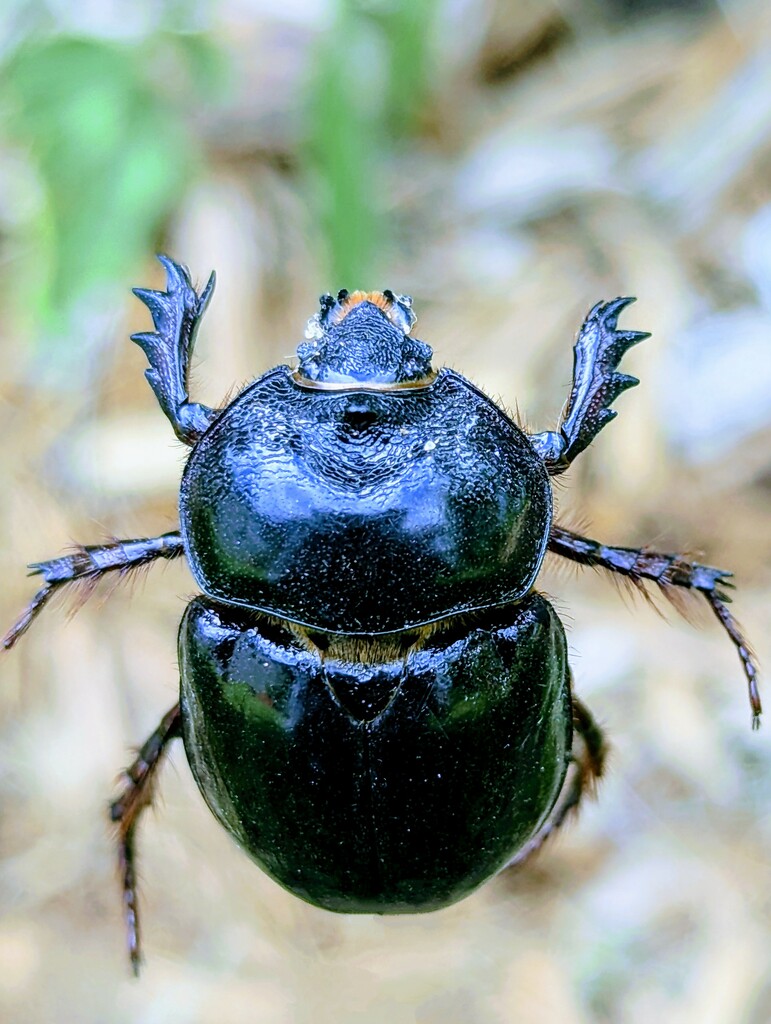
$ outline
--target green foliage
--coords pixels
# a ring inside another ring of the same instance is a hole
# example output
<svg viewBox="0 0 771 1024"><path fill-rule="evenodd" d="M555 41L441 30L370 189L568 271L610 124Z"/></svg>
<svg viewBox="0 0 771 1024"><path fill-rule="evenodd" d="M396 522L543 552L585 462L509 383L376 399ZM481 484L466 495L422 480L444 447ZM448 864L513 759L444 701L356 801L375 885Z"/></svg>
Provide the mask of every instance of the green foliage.
<svg viewBox="0 0 771 1024"><path fill-rule="evenodd" d="M388 191L386 178L390 156L400 146L408 143L426 99L430 71L431 27L437 0L393 0L389 3L366 3L361 0L339 0L335 25L321 38L309 84L306 163L323 236L327 244L330 279L347 287L371 286L388 252L390 229L383 197Z"/></svg>
<svg viewBox="0 0 771 1024"><path fill-rule="evenodd" d="M15 225L23 245L9 243L14 261L14 299L27 335L55 338L83 330L83 313L95 309L109 284L130 280L138 265L158 243L158 236L206 158L189 122L191 98L205 102L221 88L223 67L217 49L204 34L158 32L138 43L117 43L103 38L33 37L12 53L0 71L3 137L26 162L42 199L23 222ZM382 284L376 277L388 258L391 235L387 203L392 157L399 147L409 144L424 106L430 77L431 26L438 0L338 0L334 24L322 34L312 59L299 158L320 234L328 248L329 280L351 287ZM47 357L65 362L72 346L57 346Z"/></svg>
<svg viewBox="0 0 771 1024"><path fill-rule="evenodd" d="M116 45L105 41L61 37L29 43L16 52L1 74L7 110L6 132L26 152L42 186L44 200L33 224L25 227L36 241L33 263L36 278L31 305L44 332L60 334L70 326L66 321L80 298L107 282L124 279L146 254L193 173L197 160L196 145L171 100L147 74L147 48Z"/></svg>
<svg viewBox="0 0 771 1024"><path fill-rule="evenodd" d="M383 4L382 9L374 8L373 17L379 25L386 43L388 58L388 74L385 119L392 136L412 132L417 128L429 88L432 60L433 25L437 10L437 0L401 0L397 3Z"/></svg>
<svg viewBox="0 0 771 1024"><path fill-rule="evenodd" d="M384 142L370 90L356 87L359 80L356 64L366 41L358 23L347 29L345 52L341 53L336 31L324 37L318 54L310 91L306 140L309 175L322 236L328 246L331 275L336 285L354 288L360 286L362 274L370 272L375 261L375 252L383 233L382 218L377 199L377 177L381 170Z"/></svg>

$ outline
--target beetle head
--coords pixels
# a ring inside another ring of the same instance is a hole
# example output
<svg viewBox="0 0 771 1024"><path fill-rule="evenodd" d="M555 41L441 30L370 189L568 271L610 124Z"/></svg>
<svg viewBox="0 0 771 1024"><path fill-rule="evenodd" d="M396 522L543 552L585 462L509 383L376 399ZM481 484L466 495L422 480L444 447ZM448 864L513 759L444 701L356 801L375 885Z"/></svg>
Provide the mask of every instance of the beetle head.
<svg viewBox="0 0 771 1024"><path fill-rule="evenodd" d="M431 365L432 350L427 344L409 335L416 318L408 296L398 296L389 290L381 292L348 292L342 289L335 298L328 294L321 297L319 311L308 322L305 342L298 347L299 366L293 378L304 386L332 390L365 389L385 390L426 386L432 382L435 375Z"/></svg>

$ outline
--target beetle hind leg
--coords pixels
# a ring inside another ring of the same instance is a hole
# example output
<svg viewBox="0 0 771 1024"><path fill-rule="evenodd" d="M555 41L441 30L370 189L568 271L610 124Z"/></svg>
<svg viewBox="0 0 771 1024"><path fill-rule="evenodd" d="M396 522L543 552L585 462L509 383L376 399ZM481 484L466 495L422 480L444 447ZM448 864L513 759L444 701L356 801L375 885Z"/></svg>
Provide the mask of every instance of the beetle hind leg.
<svg viewBox="0 0 771 1024"><path fill-rule="evenodd" d="M118 855L123 897L124 918L127 932L128 949L133 975L138 976L141 963L141 956L135 847L135 832L143 810L151 804L154 780L169 742L181 734L181 716L180 707L178 703L165 714L157 728L142 746L135 760L125 773L123 787L118 796L110 805L110 818L118 827Z"/></svg>
<svg viewBox="0 0 771 1024"><path fill-rule="evenodd" d="M602 730L587 707L574 695L572 702L574 741L571 753L572 769L565 787L551 816L533 839L508 863L507 867L519 866L540 849L550 837L554 835L570 817L576 814L585 795L593 793L604 771L608 750L608 745ZM576 735L580 740L578 751L575 742Z"/></svg>

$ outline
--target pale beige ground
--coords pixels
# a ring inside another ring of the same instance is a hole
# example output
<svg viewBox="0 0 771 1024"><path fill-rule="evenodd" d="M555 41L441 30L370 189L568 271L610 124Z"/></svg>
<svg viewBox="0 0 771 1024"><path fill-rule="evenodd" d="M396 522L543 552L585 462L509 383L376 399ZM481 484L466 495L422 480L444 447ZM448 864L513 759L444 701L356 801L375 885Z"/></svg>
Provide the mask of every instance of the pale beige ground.
<svg viewBox="0 0 771 1024"><path fill-rule="evenodd" d="M577 688L607 729L614 753L597 803L526 871L502 876L459 906L425 918L344 918L316 910L287 895L251 865L215 823L196 791L180 748L162 777L162 799L140 837L147 966L140 984L129 980L105 807L118 770L176 697L175 630L193 581L182 564L156 568L138 585L94 599L72 619L54 609L1 665L0 1021L194 1024L574 1024L601 1021L673 1024L764 1024L771 1019L771 752L768 726L752 734L739 661L709 616L695 616L698 628L667 611L663 618L590 573L547 574L543 582L568 624ZM578 4L502 4L485 40L483 6L446 26L448 55L432 108L442 142L394 169L393 210L413 216L414 234L384 281L322 281L303 232L302 197L270 163L224 154L180 209L164 244L201 279L216 265L221 283L201 337L197 395L207 402L291 355L321 289L384 285L415 294L419 337L539 430L554 424L570 377L570 344L584 311L597 300L631 292L640 298L623 323L655 333L626 363L643 383L618 401L619 415L558 491L568 516L610 542L685 548L737 573L736 612L768 667L770 630L771 310L768 305L771 264L771 18L761 2L728 5L703 21L655 20L613 30ZM125 335L147 326L141 307L127 295L110 349L92 376L57 402L18 375L14 337L2 337L2 434L2 622L9 623L32 589L23 565L78 541L161 532L174 526L177 481L184 458L142 377L143 357ZM520 52L570 29L557 49L494 85L480 80L479 64ZM223 14L222 39L241 63L272 13ZM259 108L252 122L236 108L228 132L258 135L264 110L292 99L262 92L259 60L243 102ZM161 281L150 259L132 284ZM313 36L310 26L290 36L300 48Z"/></svg>

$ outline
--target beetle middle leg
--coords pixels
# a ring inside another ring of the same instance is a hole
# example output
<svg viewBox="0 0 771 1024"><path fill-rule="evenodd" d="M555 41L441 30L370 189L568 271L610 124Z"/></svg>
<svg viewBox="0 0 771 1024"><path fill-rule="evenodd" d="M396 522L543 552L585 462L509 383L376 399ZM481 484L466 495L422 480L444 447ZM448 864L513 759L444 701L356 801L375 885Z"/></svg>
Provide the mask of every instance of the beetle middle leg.
<svg viewBox="0 0 771 1024"><path fill-rule="evenodd" d="M574 734L581 739L581 749L576 753L575 742L571 756L573 770L559 801L551 816L537 834L505 867L518 867L540 849L549 838L563 825L570 815L576 813L583 797L592 791L603 774L608 748L603 732L586 706L573 695L572 706Z"/></svg>
<svg viewBox="0 0 771 1024"><path fill-rule="evenodd" d="M549 550L585 566L600 568L622 575L639 587L647 580L656 583L666 595L671 596L673 588L695 591L702 594L734 645L744 668L753 718L753 729L758 727L762 708L757 683L757 671L752 652L727 606L730 599L725 590L732 586L728 581L729 572L689 561L684 555L658 552L643 548L610 547L553 524L549 539Z"/></svg>
<svg viewBox="0 0 771 1024"><path fill-rule="evenodd" d="M133 974L138 976L141 959L136 872L135 867L135 833L142 811L151 803L153 783L168 743L181 734L181 716L180 707L177 703L164 716L158 726L141 748L136 759L125 773L125 783L117 798L110 804L110 819L118 825L118 849L123 898L124 918L127 932L128 948Z"/></svg>
<svg viewBox="0 0 771 1024"><path fill-rule="evenodd" d="M81 546L72 554L29 565L30 575L41 575L44 582L21 615L0 642L0 648L10 649L27 630L54 594L66 585L79 582L94 583L105 574L115 571L122 575L160 558L173 559L184 555L184 545L179 531L173 531L157 537L129 540L117 540L103 545Z"/></svg>

